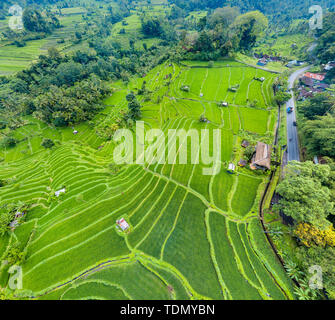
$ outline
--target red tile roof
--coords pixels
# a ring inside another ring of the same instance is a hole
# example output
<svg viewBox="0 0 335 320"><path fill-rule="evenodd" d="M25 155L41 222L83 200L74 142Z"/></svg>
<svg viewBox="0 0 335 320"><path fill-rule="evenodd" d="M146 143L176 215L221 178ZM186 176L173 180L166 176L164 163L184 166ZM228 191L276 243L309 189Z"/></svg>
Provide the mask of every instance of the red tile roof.
<svg viewBox="0 0 335 320"><path fill-rule="evenodd" d="M305 77L311 78L315 80L323 81L325 77L325 75L312 73L308 72L304 74L304 78Z"/></svg>

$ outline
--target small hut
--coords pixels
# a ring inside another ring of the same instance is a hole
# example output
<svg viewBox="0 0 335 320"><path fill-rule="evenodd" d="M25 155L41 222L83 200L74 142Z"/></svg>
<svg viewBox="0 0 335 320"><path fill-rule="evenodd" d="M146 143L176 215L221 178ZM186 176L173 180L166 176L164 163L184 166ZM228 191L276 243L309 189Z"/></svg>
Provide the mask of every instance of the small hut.
<svg viewBox="0 0 335 320"><path fill-rule="evenodd" d="M243 140L241 145L243 148L247 148L250 144L250 142L246 140Z"/></svg>
<svg viewBox="0 0 335 320"><path fill-rule="evenodd" d="M243 159L241 159L238 164L240 167L244 167L247 166L247 161Z"/></svg>
<svg viewBox="0 0 335 320"><path fill-rule="evenodd" d="M189 92L190 91L190 87L188 85L184 85L179 89L185 92Z"/></svg>
<svg viewBox="0 0 335 320"><path fill-rule="evenodd" d="M121 228L122 231L127 231L125 230L129 229L129 225L124 218L120 218L122 219L116 221L117 225Z"/></svg>
<svg viewBox="0 0 335 320"><path fill-rule="evenodd" d="M55 196L58 197L62 194L66 192L66 188L63 188L55 192Z"/></svg>
<svg viewBox="0 0 335 320"><path fill-rule="evenodd" d="M230 162L227 170L228 173L233 174L235 172L236 168L235 164L231 163Z"/></svg>
<svg viewBox="0 0 335 320"><path fill-rule="evenodd" d="M259 169L262 170L270 170L271 168L271 146L262 142L258 142L256 146L256 152L252 159L250 167L253 170Z"/></svg>

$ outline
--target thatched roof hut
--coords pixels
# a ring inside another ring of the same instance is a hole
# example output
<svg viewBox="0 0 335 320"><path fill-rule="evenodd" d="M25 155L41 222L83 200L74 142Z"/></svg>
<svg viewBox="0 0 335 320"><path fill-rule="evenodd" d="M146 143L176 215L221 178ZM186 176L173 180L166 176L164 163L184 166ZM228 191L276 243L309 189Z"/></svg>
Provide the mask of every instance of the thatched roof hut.
<svg viewBox="0 0 335 320"><path fill-rule="evenodd" d="M260 142L258 142L256 146L256 152L252 159L251 163L250 168L254 170L259 169L264 170L268 169L269 171L271 168L271 146L267 144Z"/></svg>
<svg viewBox="0 0 335 320"><path fill-rule="evenodd" d="M247 148L250 144L250 142L246 140L243 140L241 146L245 148Z"/></svg>
<svg viewBox="0 0 335 320"><path fill-rule="evenodd" d="M240 167L244 167L247 166L248 162L246 160L242 159L241 159L238 164Z"/></svg>

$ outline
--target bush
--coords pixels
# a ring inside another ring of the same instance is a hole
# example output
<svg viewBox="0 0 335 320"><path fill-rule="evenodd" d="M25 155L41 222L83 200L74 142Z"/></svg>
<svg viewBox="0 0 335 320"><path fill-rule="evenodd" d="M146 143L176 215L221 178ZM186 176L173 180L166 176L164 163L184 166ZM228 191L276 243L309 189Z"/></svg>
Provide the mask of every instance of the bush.
<svg viewBox="0 0 335 320"><path fill-rule="evenodd" d="M16 45L18 47L25 47L26 46L26 42L22 40L16 40L14 41L14 45Z"/></svg>
<svg viewBox="0 0 335 320"><path fill-rule="evenodd" d="M42 144L41 142L41 146L47 149L51 148L56 144L52 141L54 140L48 139L43 139Z"/></svg>
<svg viewBox="0 0 335 320"><path fill-rule="evenodd" d="M3 147L8 148L14 147L17 143L17 140L16 139L12 137L7 136L2 140L1 144Z"/></svg>
<svg viewBox="0 0 335 320"><path fill-rule="evenodd" d="M255 151L255 147L253 146L249 146L245 149L244 154L245 158L249 161L251 160L253 155L254 155Z"/></svg>

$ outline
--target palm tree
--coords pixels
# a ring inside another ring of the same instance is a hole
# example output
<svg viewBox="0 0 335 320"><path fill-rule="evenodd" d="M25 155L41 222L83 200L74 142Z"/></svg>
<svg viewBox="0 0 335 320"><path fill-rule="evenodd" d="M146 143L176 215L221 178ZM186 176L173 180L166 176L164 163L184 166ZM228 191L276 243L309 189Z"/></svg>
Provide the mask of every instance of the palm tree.
<svg viewBox="0 0 335 320"><path fill-rule="evenodd" d="M285 263L285 267L289 276L294 280L298 281L299 282L301 281L304 275L305 274L301 271L296 263L290 260Z"/></svg>
<svg viewBox="0 0 335 320"><path fill-rule="evenodd" d="M299 300L311 300L310 294L311 292L310 288L295 287L294 292L296 296L297 296Z"/></svg>

